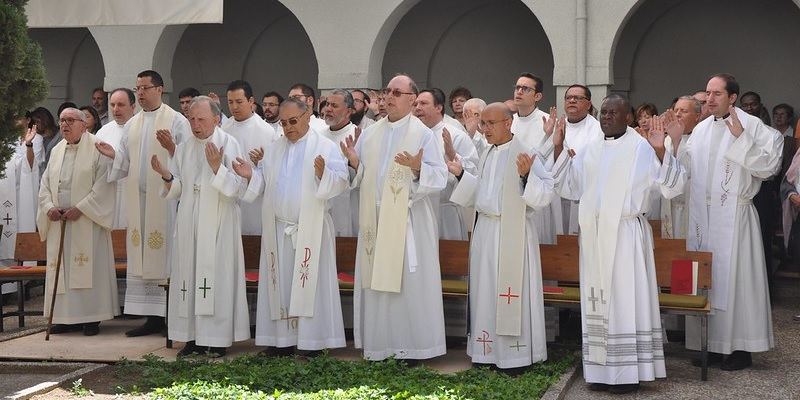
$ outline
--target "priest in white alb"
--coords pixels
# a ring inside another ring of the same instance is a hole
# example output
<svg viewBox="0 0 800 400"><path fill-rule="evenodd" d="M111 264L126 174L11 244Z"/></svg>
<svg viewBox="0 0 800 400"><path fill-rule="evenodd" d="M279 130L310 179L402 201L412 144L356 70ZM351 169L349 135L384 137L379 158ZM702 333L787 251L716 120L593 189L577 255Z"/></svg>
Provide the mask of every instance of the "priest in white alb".
<svg viewBox="0 0 800 400"><path fill-rule="evenodd" d="M467 342L467 353L476 364L493 364L502 369L521 368L547 358L539 244L532 211L546 207L553 198L553 180L531 148L527 147L511 133L512 113L504 103L492 103L485 108L481 116L485 136L491 147L482 154L477 174L464 169L459 158L448 162L448 170L460 180L452 195L452 200L465 206L474 207L478 215L470 246L470 331Z"/></svg>
<svg viewBox="0 0 800 400"><path fill-rule="evenodd" d="M511 130L520 141L527 147L533 148L539 154L540 160L548 170L552 167L554 160L553 156L552 129L556 117L554 108L550 109L550 114L544 112L537 107L537 102L543 98L543 81L538 77L526 72L519 75L514 88L514 103L517 108L517 112L514 116ZM561 205L559 201L553 201L545 208L535 211L534 215L535 221L534 227L538 230L539 242L546 244L555 244L557 234L563 234L562 224Z"/></svg>
<svg viewBox="0 0 800 400"><path fill-rule="evenodd" d="M414 115L428 127L432 130L437 140L437 144L446 161L452 161L457 157L466 171L473 174L477 172L476 166L478 155L475 146L461 126L459 122L451 118L456 123L449 123L444 117L445 96L441 89L434 88L421 91L414 104ZM438 217L439 238L450 240L467 240L467 224L464 219L464 212L461 205L451 201L451 195L457 182L456 177L451 173L447 173L447 186L440 191L439 195L431 198L434 209Z"/></svg>
<svg viewBox="0 0 800 400"><path fill-rule="evenodd" d="M109 113L113 119L99 130L96 135L98 140L109 144L115 149L119 149L125 130L125 125L133 116L135 112L135 94L131 89L123 88L119 88L112 91L110 95L109 108ZM126 214L124 206L124 186L125 178L117 180L117 203L115 207L114 229L124 229L127 227L126 218Z"/></svg>
<svg viewBox="0 0 800 400"><path fill-rule="evenodd" d="M557 161L553 169L556 186L562 197L580 200L579 220L581 314L583 338L583 373L592 390L622 394L637 390L640 382L666 377L651 227L644 215L652 196L674 197L682 191L686 174L674 157L664 150L664 131L653 129L647 141L628 125L633 119L629 102L621 95L610 95L603 101L600 113L600 123L605 140L591 143L580 154L564 148L564 118L559 120L553 136Z"/></svg>
<svg viewBox="0 0 800 400"><path fill-rule="evenodd" d="M687 141L687 154L691 183L689 202L689 226L687 238L687 250L713 252L712 288L709 292L709 301L713 310L708 319L709 364L721 364L721 369L731 371L745 369L752 365L752 352L764 352L774 347L772 316L759 218L752 201L763 181L777 173L781 165L783 136L765 125L757 118L734 106L740 87L733 76L718 73L707 82L707 105L712 115L698 124ZM699 326L687 318L687 348L699 349Z"/></svg>
<svg viewBox="0 0 800 400"><path fill-rule="evenodd" d="M178 357L207 352L215 356L224 356L231 343L250 339L250 326L246 295L238 193L244 184L243 179L233 172L232 165L241 154L238 142L218 127L221 112L217 103L208 96L199 96L192 99L189 109L193 137L180 144L167 168L155 154L151 160L152 168L163 182L162 193L167 199L180 199L175 230L175 251L170 275L168 339L186 342L186 346L178 353Z"/></svg>
<svg viewBox="0 0 800 400"><path fill-rule="evenodd" d="M254 98L252 86L247 82L242 80L235 80L228 85L227 92L227 101L231 117L222 123L221 129L236 139L242 151L241 158L253 168L263 156L266 148L279 137L274 129L253 111ZM242 217L241 226L243 235L260 235L262 230L261 221L261 199L256 199L253 203L240 202Z"/></svg>
<svg viewBox="0 0 800 400"><path fill-rule="evenodd" d="M156 155L164 162L174 154L176 145L192 136L188 122L184 116L162 102L164 80L156 71L146 70L138 74L135 89L142 111L131 118L127 123L118 150L108 143L98 142L97 148L102 154L114 160L109 165L108 179L113 182L127 177L124 192L124 205L127 228L126 243L127 265L125 301L125 314L148 316L146 322L142 325L126 332L126 336L133 337L162 333L165 328L166 292L158 285L168 277L177 201L166 201L158 195L163 182L149 168L152 155Z"/></svg>
<svg viewBox="0 0 800 400"><path fill-rule="evenodd" d="M318 133L338 145L343 142L349 137L359 137L360 129L350 121L354 106L354 99L352 93L343 89L335 89L326 97L327 104L321 111L321 115L327 126L325 130ZM358 230L358 190L347 188L328 202L336 237L356 237Z"/></svg>
<svg viewBox="0 0 800 400"><path fill-rule="evenodd" d="M20 232L36 232L37 199L40 181L39 166L44 160L44 149L42 136L38 134L34 120L30 122L34 125L17 127L23 132L14 146L14 153L6 164L4 178L0 180L0 204L4 205L3 212L0 216L0 224L3 228L0 240L0 265L9 264L13 265L14 261L16 234ZM20 125L24 125L24 120L20 120ZM14 286L13 282L8 284Z"/></svg>
<svg viewBox="0 0 800 400"><path fill-rule="evenodd" d="M320 135L309 127L309 115L305 102L289 99L281 105L279 114L285 135L267 148L265 156L254 171L245 163L234 164L234 170L250 182L242 195L243 201L251 201L262 196L263 223L255 345L283 348L295 346L297 350L309 351L345 347L346 343L337 276L335 238L328 202L349 185L347 167L338 145Z"/></svg>
<svg viewBox="0 0 800 400"><path fill-rule="evenodd" d="M446 184L447 171L437 140L429 128L410 113L419 90L409 76L399 75L391 80L384 92L387 115L366 130L355 144L350 138L341 146L350 167L351 187L360 186L359 238L356 259L354 302L354 326L355 346L364 350L364 359L381 360L391 357L413 360L426 359L445 354L446 350L438 241L435 216L430 197L436 195Z"/></svg>
<svg viewBox="0 0 800 400"><path fill-rule="evenodd" d="M47 167L42 178L38 201L39 206L37 221L41 240L47 242L47 268L44 305L50 305L54 284L56 288L55 305L52 318L54 325L49 333L62 333L74 330L82 330L84 335L91 336L98 334L100 321L111 319L120 314L111 232L116 198L116 186L107 179L107 160L95 149L96 138L86 130L85 114L76 108L66 108L60 115L60 127L64 139L54 147ZM64 231L63 254L58 280L55 280L62 224L67 224ZM45 316L49 316L49 307L45 307Z"/></svg>

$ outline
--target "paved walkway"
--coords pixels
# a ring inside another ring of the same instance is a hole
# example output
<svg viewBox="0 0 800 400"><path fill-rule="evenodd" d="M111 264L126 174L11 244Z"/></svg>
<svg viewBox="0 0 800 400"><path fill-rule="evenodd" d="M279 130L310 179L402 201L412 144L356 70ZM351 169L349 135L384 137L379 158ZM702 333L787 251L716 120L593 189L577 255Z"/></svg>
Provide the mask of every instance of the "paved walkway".
<svg viewBox="0 0 800 400"><path fill-rule="evenodd" d="M709 370L709 381L703 382L699 380L700 369L692 366L690 360L667 354L667 379L643 384L640 390L634 394L619 396L588 391L579 367L573 375L562 379L563 389L549 393L547 398L572 399L632 398L641 399L675 399L679 398L728 399L734 398L785 399L800 398L800 334L800 323L792 321L792 316L800 312L800 279L783 279L777 281L773 315L776 348L770 352L753 354L754 367L742 371L726 372L714 367ZM142 323L142 319L119 318L101 323L101 334L87 339L79 332L51 336L50 342L44 340L45 319L41 317L26 317L26 329L18 329L16 318L5 318L6 331L0 334L0 360L36 360L114 362L121 358L138 359L143 355L151 353L171 361L183 344L177 343L174 349L166 349L163 337L151 336L136 338L125 338L123 332ZM462 347L450 349L447 355L425 364L444 373L470 368L470 362ZM228 356L257 352L261 350L250 340L233 345ZM333 355L347 359L358 359L361 355L349 343L349 348L332 351ZM42 296L36 296L27 303L32 310L41 307ZM668 349L680 349L677 344L669 344Z"/></svg>

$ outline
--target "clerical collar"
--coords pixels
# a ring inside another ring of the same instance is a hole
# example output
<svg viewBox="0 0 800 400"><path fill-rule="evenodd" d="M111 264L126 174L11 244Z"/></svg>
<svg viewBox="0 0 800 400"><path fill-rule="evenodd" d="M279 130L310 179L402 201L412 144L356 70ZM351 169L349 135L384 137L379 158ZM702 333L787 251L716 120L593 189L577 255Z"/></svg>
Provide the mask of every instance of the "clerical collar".
<svg viewBox="0 0 800 400"><path fill-rule="evenodd" d="M403 117L393 122L387 119L388 124L390 128L399 128L407 124L408 124L409 121L412 115L409 113Z"/></svg>
<svg viewBox="0 0 800 400"><path fill-rule="evenodd" d="M352 123L353 122L349 122L342 127L341 128L336 130L332 129L332 127L329 127L329 130L332 132L339 132L347 129Z"/></svg>
<svg viewBox="0 0 800 400"><path fill-rule="evenodd" d="M627 131L623 131L623 132L617 135L605 135L604 138L606 140L616 140L620 138L627 133Z"/></svg>
<svg viewBox="0 0 800 400"><path fill-rule="evenodd" d="M155 112L159 110L161 106L162 105L158 105L160 106L152 110L148 111L145 110L145 112ZM162 104L163 106L163 103Z"/></svg>
<svg viewBox="0 0 800 400"><path fill-rule="evenodd" d="M579 125L587 121L587 118L589 114L588 114L581 119L581 120L574 122L572 122L567 119L566 121L568 125L573 125L571 126Z"/></svg>
<svg viewBox="0 0 800 400"><path fill-rule="evenodd" d="M524 116L517 112L517 116L521 119L529 119L534 116L536 112L538 109L538 107L534 107L534 109L528 114Z"/></svg>
<svg viewBox="0 0 800 400"><path fill-rule="evenodd" d="M513 140L514 136L513 132L511 135L512 135L511 139L506 142L499 144L491 145L495 148L500 149L505 147Z"/></svg>
<svg viewBox="0 0 800 400"><path fill-rule="evenodd" d="M730 115L730 113L726 113L722 118L716 118L718 117L714 116L714 121L723 120L727 119Z"/></svg>

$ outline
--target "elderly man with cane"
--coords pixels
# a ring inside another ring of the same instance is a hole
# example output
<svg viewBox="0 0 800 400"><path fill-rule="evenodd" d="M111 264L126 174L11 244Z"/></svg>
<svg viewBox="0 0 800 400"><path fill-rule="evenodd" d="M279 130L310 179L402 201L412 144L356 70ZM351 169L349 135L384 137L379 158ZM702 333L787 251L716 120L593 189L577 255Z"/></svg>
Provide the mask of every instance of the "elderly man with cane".
<svg viewBox="0 0 800 400"><path fill-rule="evenodd" d="M87 131L84 113L74 108L67 108L60 115L59 123L64 140L54 147L42 179L39 194L39 207L37 219L41 241L47 241L47 270L45 296L45 304L51 304L47 316L53 325L48 332L54 334L83 330L83 335L90 336L98 334L100 321L111 319L120 313L111 237L116 195L116 184L108 182L106 161L95 147L96 138Z"/></svg>

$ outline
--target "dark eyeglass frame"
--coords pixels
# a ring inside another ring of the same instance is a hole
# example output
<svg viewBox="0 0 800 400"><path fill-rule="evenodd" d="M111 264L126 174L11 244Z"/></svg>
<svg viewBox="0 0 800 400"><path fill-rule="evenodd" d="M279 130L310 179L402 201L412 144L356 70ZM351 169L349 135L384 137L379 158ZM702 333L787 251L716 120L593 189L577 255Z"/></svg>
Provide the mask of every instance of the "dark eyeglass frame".
<svg viewBox="0 0 800 400"><path fill-rule="evenodd" d="M402 92L400 89L396 88L392 89L388 88L385 88L381 90L381 94L385 95L389 95L390 94L397 98L402 96L403 95L416 95L416 93L410 92Z"/></svg>

